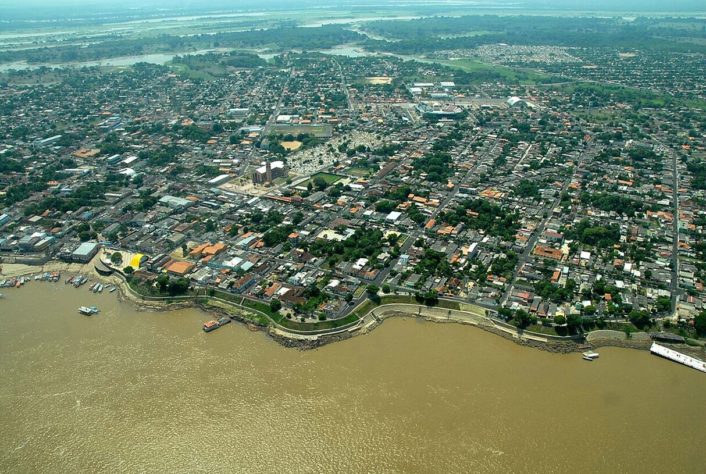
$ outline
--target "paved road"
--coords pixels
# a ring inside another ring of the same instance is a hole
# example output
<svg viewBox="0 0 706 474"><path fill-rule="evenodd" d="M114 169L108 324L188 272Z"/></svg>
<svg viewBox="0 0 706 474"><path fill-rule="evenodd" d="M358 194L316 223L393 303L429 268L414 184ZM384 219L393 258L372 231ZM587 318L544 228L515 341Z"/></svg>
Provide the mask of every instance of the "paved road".
<svg viewBox="0 0 706 474"><path fill-rule="evenodd" d="M671 308L676 316L676 311L679 293L679 242L679 195L678 191L679 185L679 175L677 165L677 154L671 151L673 170L673 210L674 214L673 225L673 231L672 270L671 295Z"/></svg>
<svg viewBox="0 0 706 474"><path fill-rule="evenodd" d="M547 224L552 217L552 211L561 203L561 196L568 188L572 180L573 174L563 184L558 196L550 207L545 206L544 209L547 213L547 217L543 218L539 225L535 229L530 237L524 250L520 257L513 273L513 278L503 295L500 302L501 307L505 305L511 294L514 287L514 282L520 269L529 261L531 253L539 237L543 234ZM577 170L581 168L582 158L580 158L576 168Z"/></svg>

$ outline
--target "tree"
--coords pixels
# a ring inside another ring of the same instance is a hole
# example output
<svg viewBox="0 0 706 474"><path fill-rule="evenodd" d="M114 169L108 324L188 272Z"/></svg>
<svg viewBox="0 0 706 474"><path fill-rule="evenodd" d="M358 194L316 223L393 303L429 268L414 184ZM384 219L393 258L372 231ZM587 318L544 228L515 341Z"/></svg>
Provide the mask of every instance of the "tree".
<svg viewBox="0 0 706 474"><path fill-rule="evenodd" d="M276 299L272 299L270 303L270 309L273 313L277 313L282 307L282 305L280 301Z"/></svg>
<svg viewBox="0 0 706 474"><path fill-rule="evenodd" d="M391 292L391 288L389 284L387 284L387 283L383 285L382 288L383 293L388 294Z"/></svg>
<svg viewBox="0 0 706 474"><path fill-rule="evenodd" d="M706 311L702 311L694 320L694 326L697 333L700 337L706 336Z"/></svg>
<svg viewBox="0 0 706 474"><path fill-rule="evenodd" d="M327 181L322 177L318 176L313 179L313 184L316 188L318 191L322 191L326 189L328 185Z"/></svg>
<svg viewBox="0 0 706 474"><path fill-rule="evenodd" d="M130 274L134 273L134 268L131 266L125 266L127 267L123 268L123 273L127 274L125 275L132 275Z"/></svg>
<svg viewBox="0 0 706 474"><path fill-rule="evenodd" d="M651 321L649 313L645 311L632 310L629 314L628 317L631 323L635 325L636 327L641 329L650 325L651 325Z"/></svg>
<svg viewBox="0 0 706 474"><path fill-rule="evenodd" d="M423 295L425 305L430 306L434 306L439 303L437 302L439 301L438 297L438 293L434 290L430 290Z"/></svg>
<svg viewBox="0 0 706 474"><path fill-rule="evenodd" d="M666 296L659 296L657 299L656 304L657 310L660 312L668 312L671 308L671 301L670 297Z"/></svg>
<svg viewBox="0 0 706 474"><path fill-rule="evenodd" d="M158 277L157 282L158 287L160 292L166 292L168 288L170 280L168 275L165 272Z"/></svg>
<svg viewBox="0 0 706 474"><path fill-rule="evenodd" d="M175 280L170 280L169 282L168 291L170 295L181 295L187 292L189 285L189 280L183 277Z"/></svg>
<svg viewBox="0 0 706 474"><path fill-rule="evenodd" d="M123 257L121 253L119 252L114 252L111 256L111 261L113 264L118 265L122 263L123 259Z"/></svg>
<svg viewBox="0 0 706 474"><path fill-rule="evenodd" d="M582 326L583 320L580 315L572 314L570 314L567 318L567 325L571 331L579 329Z"/></svg>
<svg viewBox="0 0 706 474"><path fill-rule="evenodd" d="M523 329L534 323L537 320L531 315L523 310L516 311L514 316L513 321L515 325L518 329Z"/></svg>
<svg viewBox="0 0 706 474"><path fill-rule="evenodd" d="M344 300L348 303L352 302L353 300L353 294L351 293L347 293L344 298Z"/></svg>
<svg viewBox="0 0 706 474"><path fill-rule="evenodd" d="M380 295L379 297L378 293L380 290L376 285L372 284L371 284L366 287L366 290L368 298L377 304L379 304L381 300Z"/></svg>
<svg viewBox="0 0 706 474"><path fill-rule="evenodd" d="M561 315L558 315L554 317L554 322L556 325L563 326L565 323L566 325L566 317L565 317Z"/></svg>

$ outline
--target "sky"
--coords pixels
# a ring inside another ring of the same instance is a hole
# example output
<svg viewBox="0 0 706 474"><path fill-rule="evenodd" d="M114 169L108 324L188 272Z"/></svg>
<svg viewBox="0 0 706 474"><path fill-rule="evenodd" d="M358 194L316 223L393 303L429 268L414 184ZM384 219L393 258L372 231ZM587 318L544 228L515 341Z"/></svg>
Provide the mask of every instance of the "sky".
<svg viewBox="0 0 706 474"><path fill-rule="evenodd" d="M41 16L49 14L61 14L91 13L99 11L116 11L165 9L170 10L187 10L191 12L220 10L251 9L291 9L300 6L319 7L323 6L340 7L355 5L385 6L404 5L441 5L446 3L450 6L470 5L489 6L515 5L527 9L545 9L591 11L628 11L637 13L654 11L669 12L702 12L706 10L706 0L476 0L472 1L456 0L0 0L0 12L23 12L23 16L34 14Z"/></svg>

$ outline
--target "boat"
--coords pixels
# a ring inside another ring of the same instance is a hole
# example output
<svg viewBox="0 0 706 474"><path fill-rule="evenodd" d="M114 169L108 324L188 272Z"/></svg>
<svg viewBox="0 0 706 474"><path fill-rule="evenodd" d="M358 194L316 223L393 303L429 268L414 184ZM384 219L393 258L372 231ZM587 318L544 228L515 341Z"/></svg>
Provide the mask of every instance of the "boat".
<svg viewBox="0 0 706 474"><path fill-rule="evenodd" d="M102 292L104 288L103 284L98 284L97 289L96 287L96 292L98 293L102 293Z"/></svg>
<svg viewBox="0 0 706 474"><path fill-rule="evenodd" d="M116 291L117 289L117 287L113 285L111 285L109 289L109 292L112 293Z"/></svg>
<svg viewBox="0 0 706 474"><path fill-rule="evenodd" d="M587 352L582 353L582 357L584 360L591 361L595 360L599 358L599 354L595 352L591 351L587 351Z"/></svg>
<svg viewBox="0 0 706 474"><path fill-rule="evenodd" d="M4 294L0 293L0 299L4 298Z"/></svg>
<svg viewBox="0 0 706 474"><path fill-rule="evenodd" d="M219 321L211 320L204 323L202 328L204 332L209 332L214 330L220 327L220 324L217 322Z"/></svg>
<svg viewBox="0 0 706 474"><path fill-rule="evenodd" d="M650 351L651 353L687 366L706 373L706 362L687 355L661 345L653 341Z"/></svg>
<svg viewBox="0 0 706 474"><path fill-rule="evenodd" d="M222 317L218 319L218 322L219 326L222 326L231 322L231 318L227 317Z"/></svg>
<svg viewBox="0 0 706 474"><path fill-rule="evenodd" d="M95 306L85 307L87 306L83 306L79 307L79 313L84 314L82 315L90 316L98 313L99 311L97 307Z"/></svg>

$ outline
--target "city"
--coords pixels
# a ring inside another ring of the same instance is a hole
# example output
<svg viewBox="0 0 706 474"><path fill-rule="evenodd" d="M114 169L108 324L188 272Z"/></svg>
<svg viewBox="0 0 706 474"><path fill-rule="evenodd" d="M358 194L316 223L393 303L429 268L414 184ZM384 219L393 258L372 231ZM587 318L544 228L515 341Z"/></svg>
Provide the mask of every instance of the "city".
<svg viewBox="0 0 706 474"><path fill-rule="evenodd" d="M286 441L300 472L309 466L295 446L320 428L314 423L297 424L320 413L298 413L322 392L319 409L330 399L364 413L362 393L381 393L381 403L420 406L439 406L449 417L478 417L498 396L512 405L556 403L578 427L590 416L572 405L574 396L600 414L619 409L639 419L629 382L617 396L603 391L635 376L642 394L664 395L684 365L706 372L706 88L706 20L695 14L587 14L524 10L503 14L433 3L428 6L348 6L335 9L270 10L128 13L118 9L103 16L28 20L19 15L0 39L0 245L0 300L15 316L41 301L57 308L47 341L73 334L86 359L110 360L132 398L142 383L159 393L178 393L185 382L192 405L209 400L203 414L233 398L248 400L241 412L276 409L249 399L251 386L299 415L283 422L297 435ZM415 470L457 472L462 459L481 470L524 470L517 456L496 463L494 447L441 460L440 451L415 464L389 456L393 472ZM481 390L466 384L466 366L477 384L496 377L545 388L520 401L522 391ZM703 381L685 377L662 413L684 418L678 406L693 404ZM471 393L484 399L464 415L442 394L464 385L454 401ZM698 465L688 441L699 437L684 431L682 465L685 472ZM270 422L230 413L228 420L266 432ZM364 391L345 378L345 372L375 374ZM457 373L444 382L407 386L419 366L425 380ZM382 466L369 458L362 466L341 452L343 471ZM4 344L23 361L22 338L8 332ZM450 324L443 328L400 326L410 318ZM580 395L552 389L564 372ZM344 372L326 391L320 381L338 365ZM667 468L651 458L620 470ZM336 418L353 431L360 428L372 441L375 428ZM650 352L672 361L662 366L637 356ZM591 458L586 465L605 472L617 466ZM227 464L257 472L256 458ZM144 459L126 470L162 470ZM628 437L588 424L595 436ZM508 440L477 429L510 453ZM344 444L335 436L324 443L334 452ZM264 343L232 327L268 335ZM16 444L24 422L18 422L7 452ZM334 464L319 459L316 471L329 471ZM617 442L600 444L615 459ZM72 344L64 341L53 357L62 357ZM78 384L88 404L91 383ZM288 470L272 460L265 472ZM463 325L484 329L467 337ZM200 469L185 461L175 471ZM120 469L106 460L99 470ZM62 467L81 470L89 466L69 463ZM121 359L141 368L133 374ZM433 342L438 330L448 342Z"/></svg>

